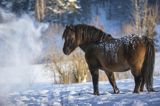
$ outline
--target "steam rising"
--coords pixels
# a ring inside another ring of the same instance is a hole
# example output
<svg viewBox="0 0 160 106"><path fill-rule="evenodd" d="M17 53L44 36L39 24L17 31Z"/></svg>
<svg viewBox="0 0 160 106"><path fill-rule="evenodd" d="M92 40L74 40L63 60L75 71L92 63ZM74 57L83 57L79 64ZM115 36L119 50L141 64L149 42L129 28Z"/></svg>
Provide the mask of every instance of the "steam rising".
<svg viewBox="0 0 160 106"><path fill-rule="evenodd" d="M17 17L13 14L4 10L0 9L0 95L1 97L3 93L13 89L25 88L29 86L33 82L36 75L34 74L32 68L34 63L35 64L37 60L37 58L41 55L42 47L42 43L41 39L42 33L48 26L45 24L41 24L37 22L35 22L32 18L27 15L23 15L23 16L19 18Z"/></svg>

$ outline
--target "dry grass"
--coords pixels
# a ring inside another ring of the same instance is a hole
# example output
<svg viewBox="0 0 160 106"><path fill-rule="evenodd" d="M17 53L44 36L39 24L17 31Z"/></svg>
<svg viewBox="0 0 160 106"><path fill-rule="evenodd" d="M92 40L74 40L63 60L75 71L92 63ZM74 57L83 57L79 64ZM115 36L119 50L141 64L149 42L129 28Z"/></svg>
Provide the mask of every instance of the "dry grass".
<svg viewBox="0 0 160 106"><path fill-rule="evenodd" d="M81 53L75 53L77 54L73 54L71 57L71 61L72 61L75 68L74 67L73 74L74 78L77 83L82 82L86 82L87 80L88 67L84 58L84 55Z"/></svg>
<svg viewBox="0 0 160 106"><path fill-rule="evenodd" d="M85 62L84 56L82 52L72 52L74 53L69 56L66 56L62 53L58 53L56 49L58 48L55 48L51 50L49 54L48 52L47 58L46 56L47 63L46 67L50 69L48 70L51 70L53 74L55 84L56 83L67 84L71 83L75 83L86 82L88 79L88 67L86 63Z"/></svg>

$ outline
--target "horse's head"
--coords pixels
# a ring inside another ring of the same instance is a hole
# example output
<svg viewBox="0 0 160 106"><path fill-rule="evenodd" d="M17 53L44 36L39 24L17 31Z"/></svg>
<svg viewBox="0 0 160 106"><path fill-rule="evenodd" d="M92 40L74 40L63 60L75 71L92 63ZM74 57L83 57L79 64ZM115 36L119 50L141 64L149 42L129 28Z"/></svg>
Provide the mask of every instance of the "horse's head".
<svg viewBox="0 0 160 106"><path fill-rule="evenodd" d="M78 45L76 41L75 28L73 25L68 25L70 26L66 26L66 27L63 34L62 38L66 41L64 43L63 50L64 54L69 55Z"/></svg>

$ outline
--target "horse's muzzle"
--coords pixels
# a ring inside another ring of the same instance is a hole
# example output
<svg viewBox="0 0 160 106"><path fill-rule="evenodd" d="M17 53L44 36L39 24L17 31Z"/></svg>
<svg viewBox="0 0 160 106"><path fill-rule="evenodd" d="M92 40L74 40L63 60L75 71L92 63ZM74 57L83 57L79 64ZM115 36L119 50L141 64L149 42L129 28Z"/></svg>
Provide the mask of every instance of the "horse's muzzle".
<svg viewBox="0 0 160 106"><path fill-rule="evenodd" d="M65 55L69 55L70 53L70 49L68 48L63 48L63 52Z"/></svg>

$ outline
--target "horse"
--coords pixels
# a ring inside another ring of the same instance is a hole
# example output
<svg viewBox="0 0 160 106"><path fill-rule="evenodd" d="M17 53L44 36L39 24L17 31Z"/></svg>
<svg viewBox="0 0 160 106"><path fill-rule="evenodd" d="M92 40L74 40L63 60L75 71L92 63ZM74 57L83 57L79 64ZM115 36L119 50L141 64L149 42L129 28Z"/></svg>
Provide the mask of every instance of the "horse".
<svg viewBox="0 0 160 106"><path fill-rule="evenodd" d="M154 41L146 36L139 36L135 34L133 34L130 36L126 36L119 38L115 38L111 36L111 34L106 33L96 27L84 24L78 24L76 25L67 25L63 33L62 39L64 39L65 40L63 48L63 52L65 55L69 55L78 47L79 47L84 51L85 55L85 59L87 63L92 77L93 87L93 94L95 95L99 95L98 81L99 77L99 69L104 70L108 78L110 83L112 86L113 90L116 94L120 92L118 87L117 87L115 79L114 72L124 72L130 70L131 70L131 72L134 77L135 85L133 93L137 93L145 91L144 90L144 86L145 84L148 92L154 91L153 86L153 74L155 58L155 52Z"/></svg>

